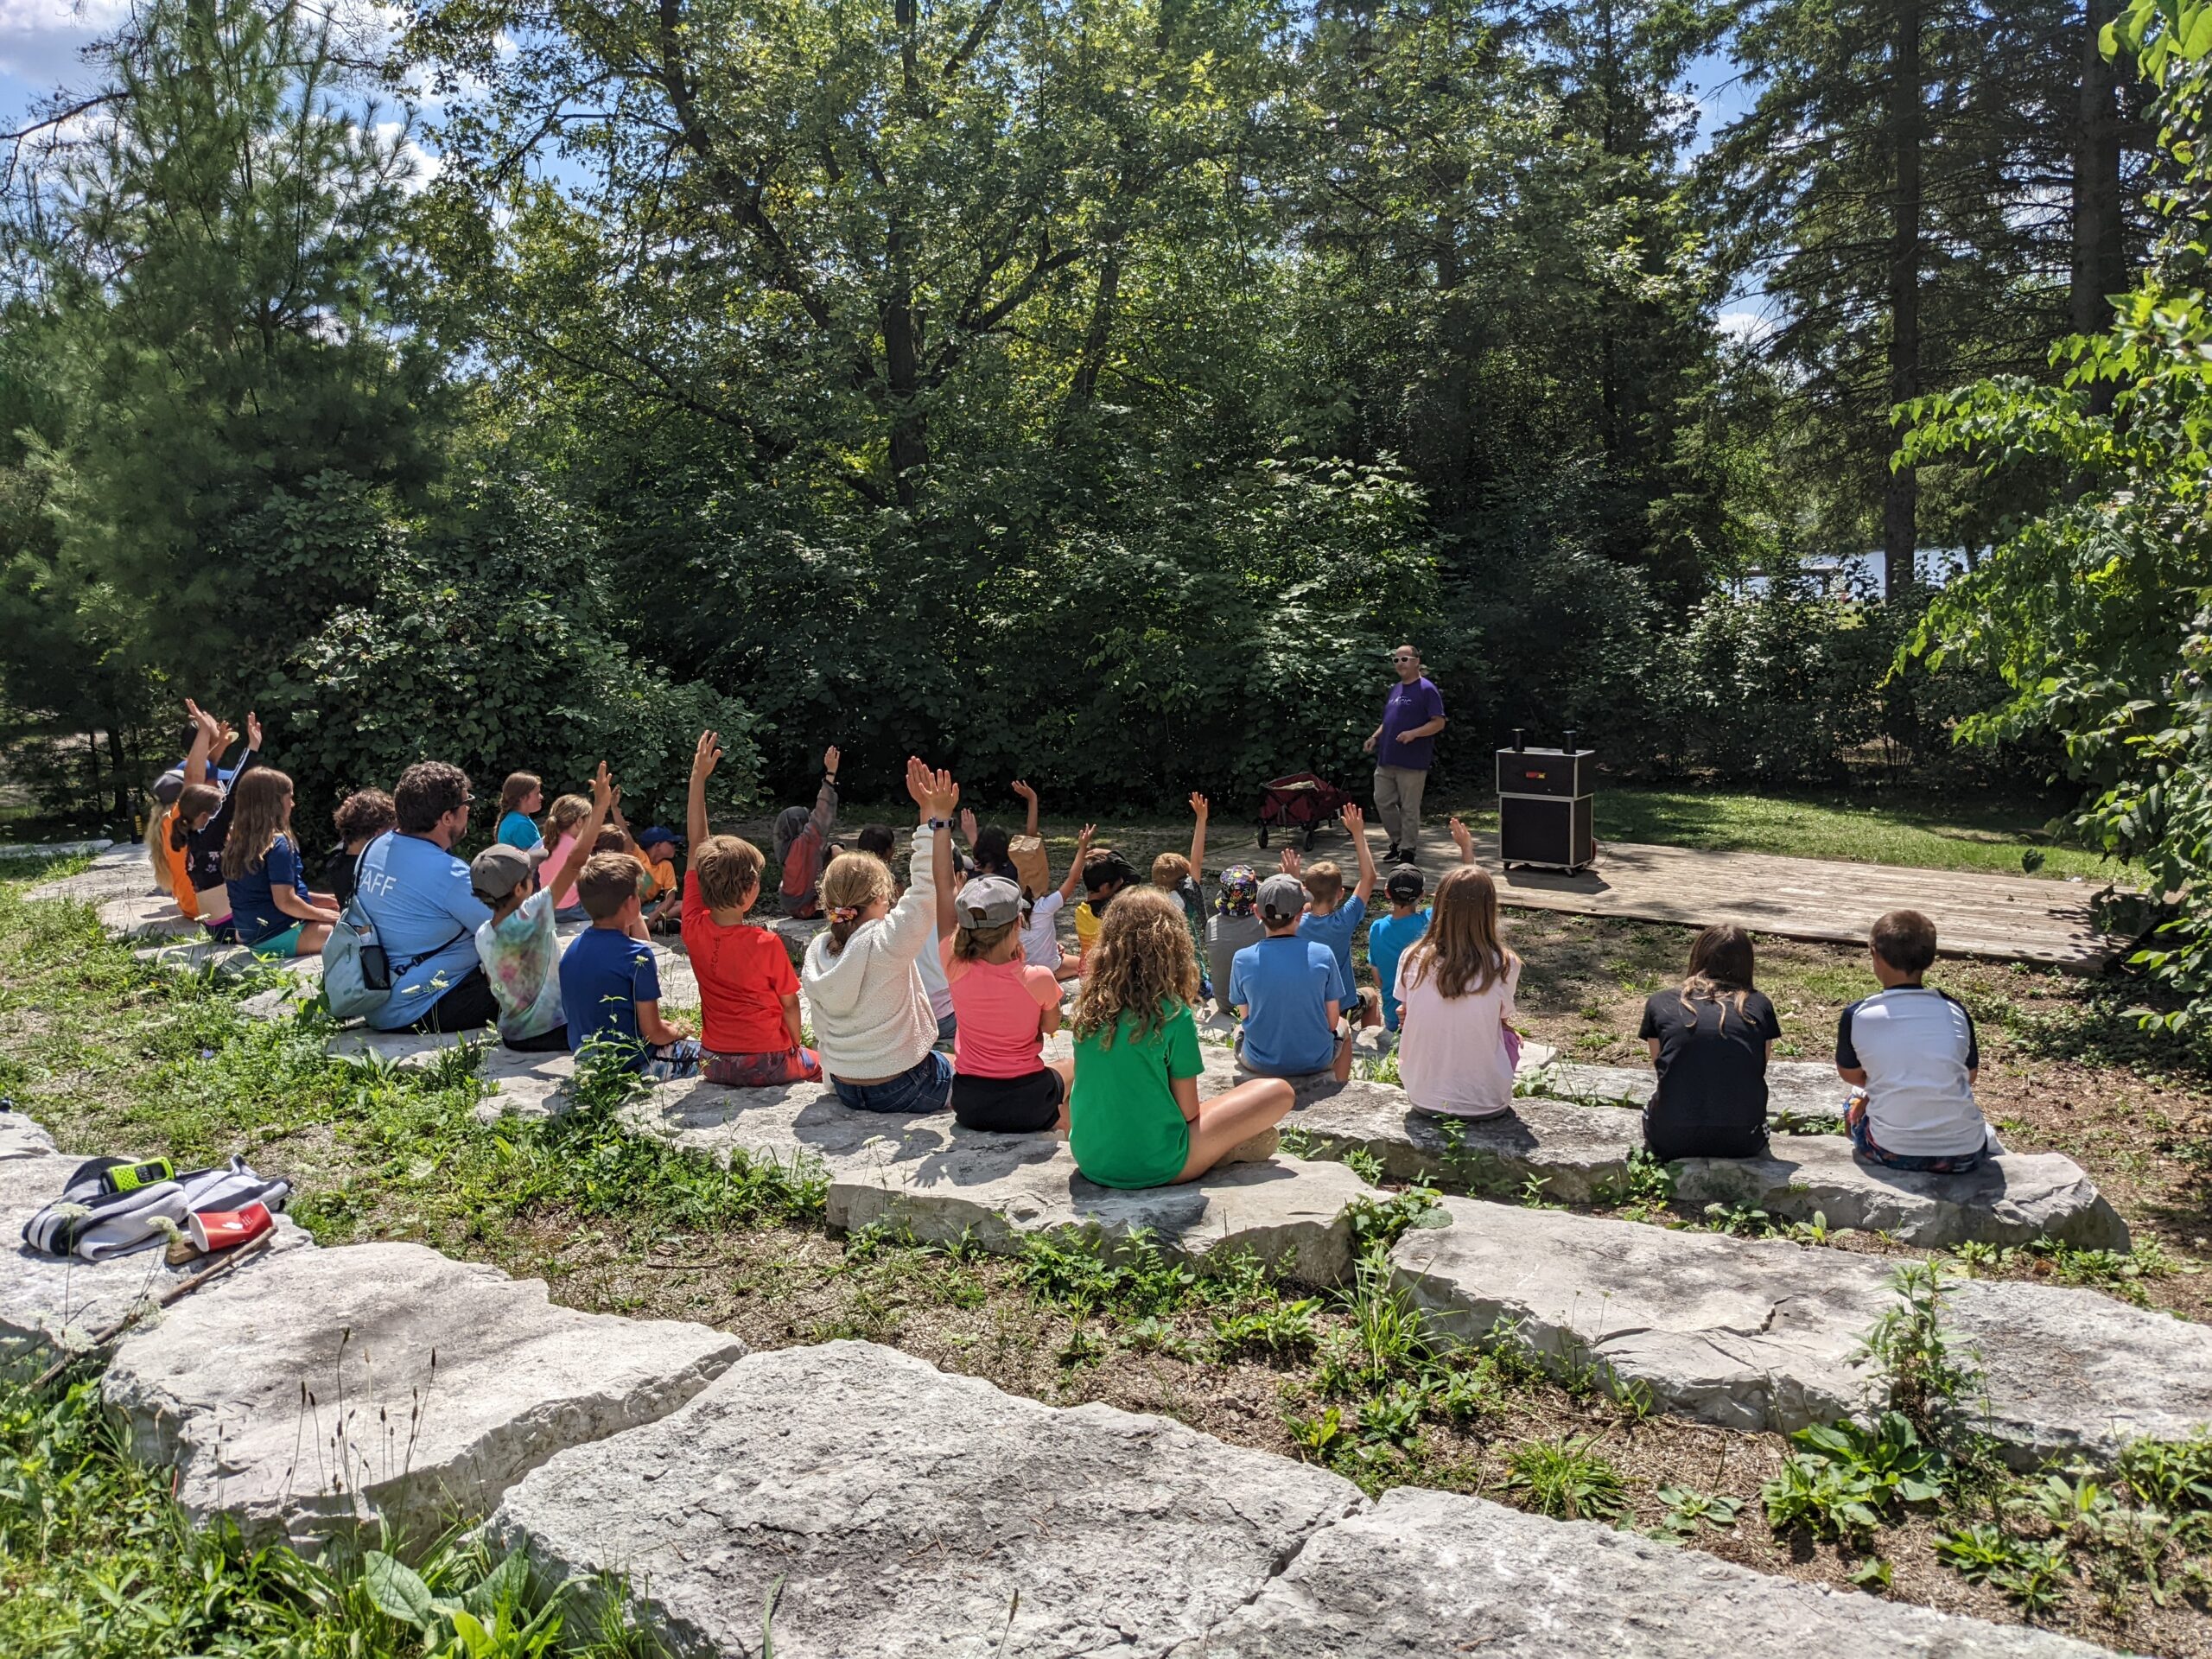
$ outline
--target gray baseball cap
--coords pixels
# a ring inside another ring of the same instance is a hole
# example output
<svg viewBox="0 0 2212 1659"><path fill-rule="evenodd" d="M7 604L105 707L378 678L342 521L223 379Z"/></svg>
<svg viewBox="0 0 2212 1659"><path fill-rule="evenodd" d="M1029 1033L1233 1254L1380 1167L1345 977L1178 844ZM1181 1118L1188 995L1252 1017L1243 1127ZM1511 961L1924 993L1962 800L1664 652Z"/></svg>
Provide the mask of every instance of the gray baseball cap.
<svg viewBox="0 0 2212 1659"><path fill-rule="evenodd" d="M1279 926L1298 918L1305 911L1308 896L1306 887L1299 878L1285 874L1278 874L1268 877L1260 884L1257 898L1259 910L1268 925Z"/></svg>
<svg viewBox="0 0 2212 1659"><path fill-rule="evenodd" d="M524 850L505 843L494 843L476 855L468 867L472 889L479 899L493 906L508 899L518 884L529 878L534 868L533 861Z"/></svg>
<svg viewBox="0 0 2212 1659"><path fill-rule="evenodd" d="M986 876L969 880L960 889L956 900L957 924L964 929L977 930L1001 926L1018 919L1021 912L1021 889L1013 881L1001 877Z"/></svg>

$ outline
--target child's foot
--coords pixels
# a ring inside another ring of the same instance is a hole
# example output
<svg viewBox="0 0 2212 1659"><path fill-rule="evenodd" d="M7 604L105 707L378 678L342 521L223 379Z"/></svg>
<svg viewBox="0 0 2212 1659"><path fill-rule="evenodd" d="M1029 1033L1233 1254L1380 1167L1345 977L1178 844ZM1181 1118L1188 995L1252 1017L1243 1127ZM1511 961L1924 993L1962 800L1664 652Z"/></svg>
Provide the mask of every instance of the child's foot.
<svg viewBox="0 0 2212 1659"><path fill-rule="evenodd" d="M1232 1147L1217 1160L1217 1166L1232 1164L1265 1162L1275 1154L1279 1147L1279 1133L1277 1128L1270 1127Z"/></svg>

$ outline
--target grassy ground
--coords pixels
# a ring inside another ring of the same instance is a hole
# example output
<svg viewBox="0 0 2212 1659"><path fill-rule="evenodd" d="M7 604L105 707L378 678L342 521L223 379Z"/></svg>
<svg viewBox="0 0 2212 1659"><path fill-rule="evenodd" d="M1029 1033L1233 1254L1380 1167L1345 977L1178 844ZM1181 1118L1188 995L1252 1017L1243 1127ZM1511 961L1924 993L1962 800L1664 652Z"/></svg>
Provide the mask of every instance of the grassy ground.
<svg viewBox="0 0 2212 1659"><path fill-rule="evenodd" d="M2202 1592L2212 1574L2212 1450L2167 1448L2123 1480L2060 1499L1994 1471L1925 1382L1936 1325L1888 1344L1887 1370L1927 1431L1919 1450L1798 1443L1650 1415L1584 1371L1541 1372L1508 1340L1486 1355L1433 1351L1379 1274L1325 1289L1281 1283L1246 1263L1203 1276L1140 1251L1109 1264L1056 1239L1007 1259L825 1231L820 1185L803 1171L712 1164L624 1132L602 1099L548 1125L480 1126L466 1060L415 1074L331 1064L315 1030L245 1020L232 988L159 975L103 938L83 908L22 904L21 880L0 883L0 1092L51 1127L67 1150L161 1152L197 1160L235 1152L296 1182L296 1215L323 1242L404 1238L548 1280L557 1300L581 1308L705 1320L763 1348L844 1336L879 1340L1054 1404L1094 1400L1173 1415L1232 1441L1327 1463L1373 1491L1408 1481L1636 1527L1759 1568L2001 1620L2030 1616L2107 1643L2212 1656ZM52 1416L56 1402L1 1395L0 1651L82 1656L214 1650L226 1630L291 1631L239 1651L321 1653L401 1651L397 1631L348 1612L346 1586L314 1592L231 1556L180 1556L157 1493L124 1529L54 1527L42 1482L73 1470L90 1509L104 1483L144 1496L145 1484ZM1993 1104L2037 1137L2063 1130L2137 1225L2172 1241L2173 1268L2196 1266L2206 1211L2190 1150L2212 1135L2212 1101L2183 1054L2123 1034L2082 982L1992 971L1955 982L1983 1020ZM1535 1033L1592 1058L1621 1057L1641 995L1680 959L1680 932L1547 916L1516 924L1516 942L1532 963L1524 1003ZM1815 1051L1840 1001L1865 990L1847 953L1775 945L1762 959L1792 1042ZM1419 1216L1421 1197L1378 1192L1366 1225L1377 1243ZM2196 1280L2171 1272L2107 1287L2187 1306ZM1898 1466L1929 1482L1918 1503L1897 1491Z"/></svg>

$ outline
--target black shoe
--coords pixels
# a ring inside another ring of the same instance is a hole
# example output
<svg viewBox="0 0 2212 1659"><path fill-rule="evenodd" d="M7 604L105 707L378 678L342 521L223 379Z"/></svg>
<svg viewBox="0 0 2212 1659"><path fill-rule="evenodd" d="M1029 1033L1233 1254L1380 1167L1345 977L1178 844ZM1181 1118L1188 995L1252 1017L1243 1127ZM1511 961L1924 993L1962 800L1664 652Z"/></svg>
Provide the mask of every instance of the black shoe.
<svg viewBox="0 0 2212 1659"><path fill-rule="evenodd" d="M1384 856L1384 862L1395 861L1401 859L1401 850L1398 845L1393 842L1389 847Z"/></svg>
<svg viewBox="0 0 2212 1659"><path fill-rule="evenodd" d="M1398 850L1395 855L1397 862L1409 866L1418 864L1418 855L1413 848Z"/></svg>

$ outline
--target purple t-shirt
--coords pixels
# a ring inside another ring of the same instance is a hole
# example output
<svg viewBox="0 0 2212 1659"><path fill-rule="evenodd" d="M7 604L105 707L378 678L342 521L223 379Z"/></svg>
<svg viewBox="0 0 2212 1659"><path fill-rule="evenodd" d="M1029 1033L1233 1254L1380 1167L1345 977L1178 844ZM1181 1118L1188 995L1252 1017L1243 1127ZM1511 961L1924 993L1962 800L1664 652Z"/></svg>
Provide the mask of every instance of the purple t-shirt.
<svg viewBox="0 0 2212 1659"><path fill-rule="evenodd" d="M1389 691L1382 722L1382 738L1376 754L1376 764L1426 772L1433 763L1434 740L1433 734L1402 745L1397 741L1398 734L1426 724L1445 715L1440 693L1425 676L1409 685L1401 683Z"/></svg>

